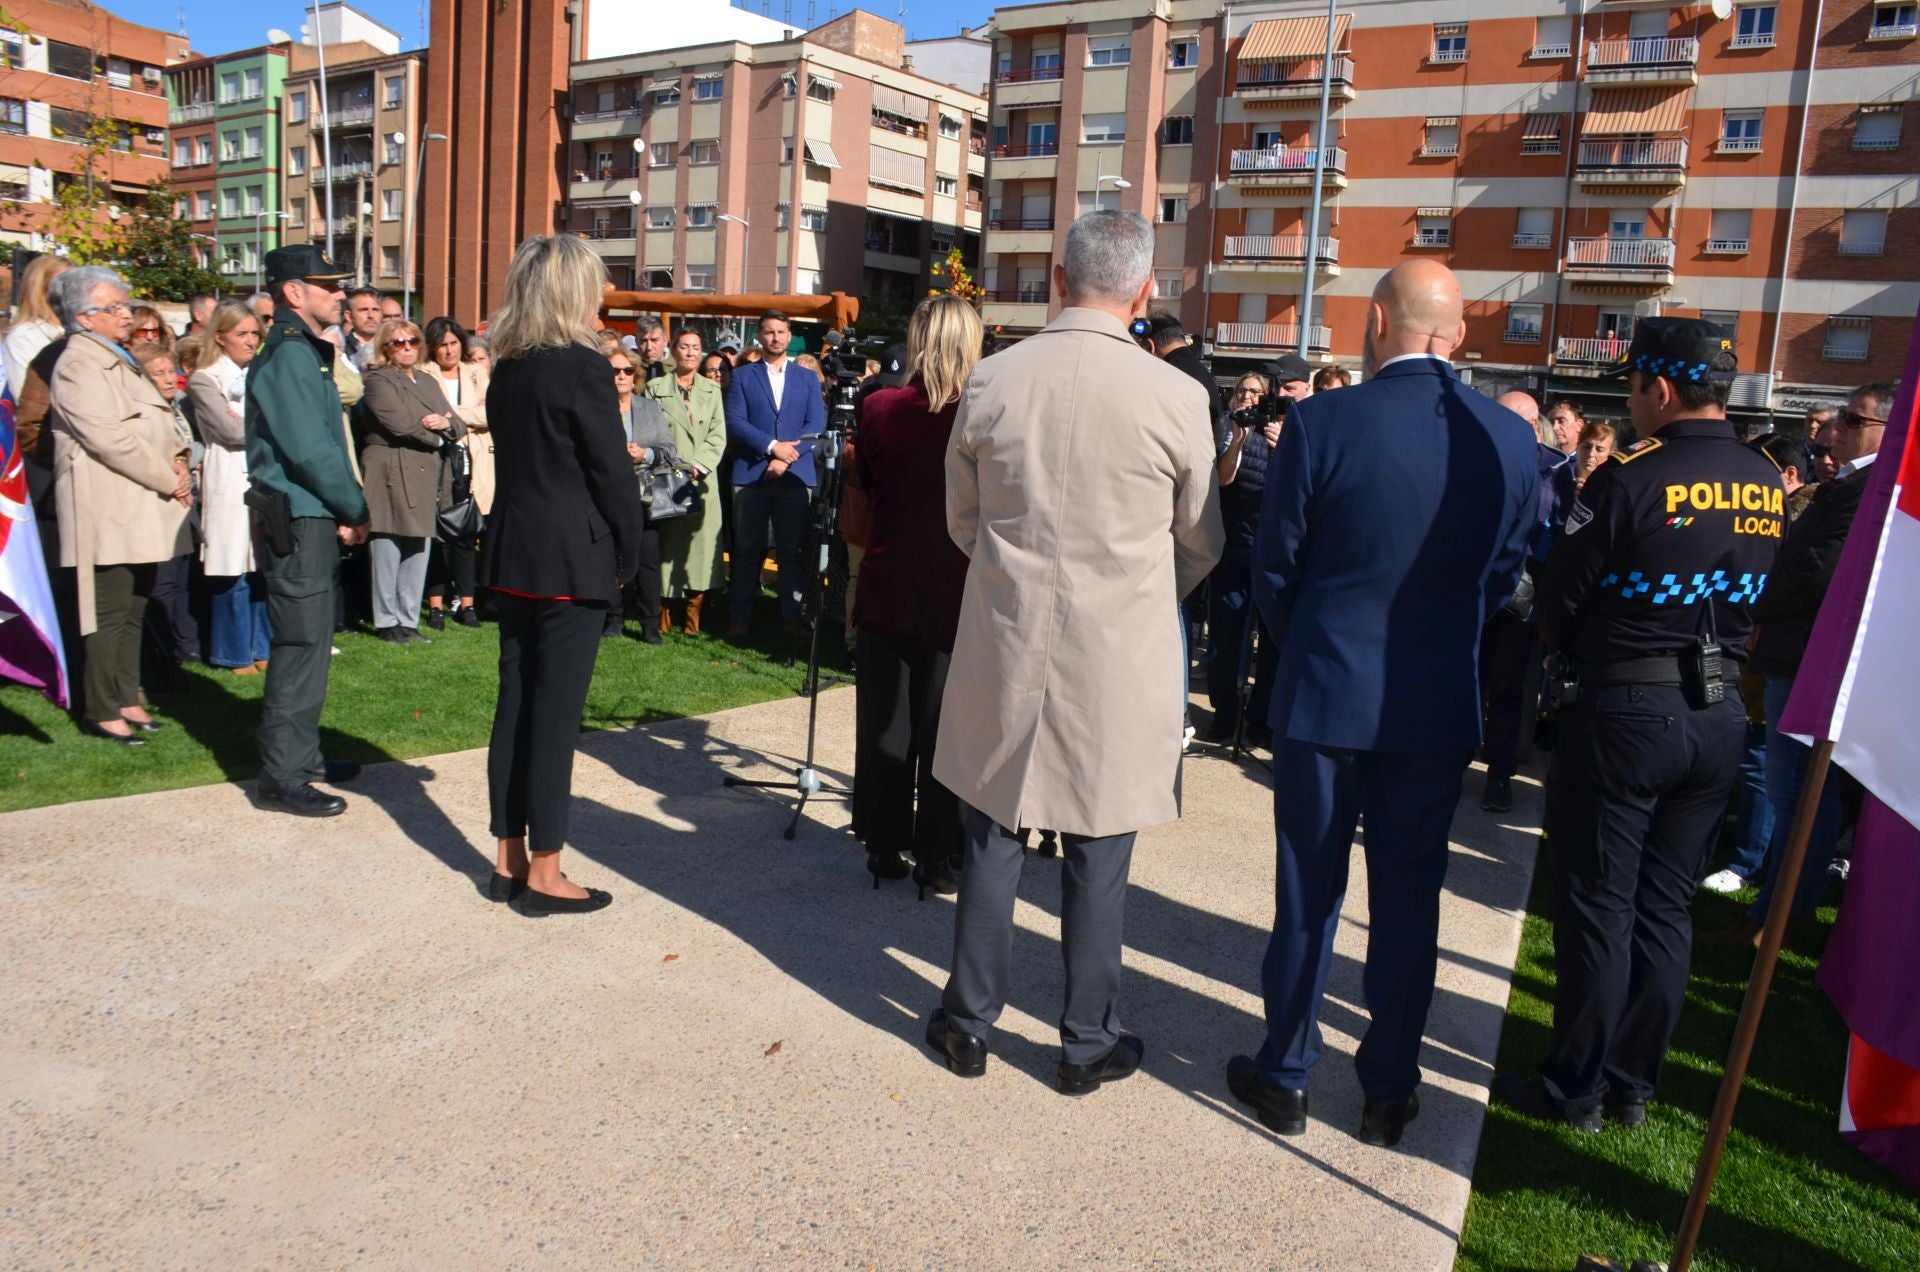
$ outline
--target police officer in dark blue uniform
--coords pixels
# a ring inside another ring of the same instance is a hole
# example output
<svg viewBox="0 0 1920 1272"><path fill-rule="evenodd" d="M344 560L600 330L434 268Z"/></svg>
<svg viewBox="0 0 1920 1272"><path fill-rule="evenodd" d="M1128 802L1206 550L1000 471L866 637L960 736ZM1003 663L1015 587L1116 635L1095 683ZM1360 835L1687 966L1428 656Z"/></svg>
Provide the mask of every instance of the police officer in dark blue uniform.
<svg viewBox="0 0 1920 1272"><path fill-rule="evenodd" d="M1785 493L1779 471L1765 455L1738 442L1724 411L1737 364L1727 334L1703 320L1664 318L1639 323L1623 366L1632 418L1644 441L1612 457L1584 486L1547 561L1538 596L1542 638L1551 652L1551 689L1559 695L1561 732L1547 780L1545 826L1553 870L1557 985L1551 1049L1537 1082L1500 1074L1494 1094L1525 1112L1599 1132L1603 1114L1628 1127L1644 1121L1684 999L1691 955L1691 901L1713 851L1735 782L1746 733L1737 672L1751 624L1746 606L1761 593L1785 524Z"/></svg>

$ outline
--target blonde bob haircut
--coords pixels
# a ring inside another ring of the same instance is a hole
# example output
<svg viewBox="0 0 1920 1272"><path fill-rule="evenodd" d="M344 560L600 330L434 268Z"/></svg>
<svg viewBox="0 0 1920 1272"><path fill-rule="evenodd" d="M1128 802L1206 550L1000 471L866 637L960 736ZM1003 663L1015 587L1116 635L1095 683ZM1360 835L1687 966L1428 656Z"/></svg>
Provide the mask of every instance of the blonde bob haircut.
<svg viewBox="0 0 1920 1272"><path fill-rule="evenodd" d="M972 305L957 296L942 294L925 297L917 304L909 320L907 336L907 368L910 380L919 380L932 407L937 410L957 401L981 353L983 334L982 320Z"/></svg>
<svg viewBox="0 0 1920 1272"><path fill-rule="evenodd" d="M569 234L530 237L516 252L506 276L502 304L489 320L488 333L495 365L541 350L577 344L596 351L602 347L594 326L608 280L605 266L584 240Z"/></svg>
<svg viewBox="0 0 1920 1272"><path fill-rule="evenodd" d="M225 335L246 321L253 321L264 339L266 326L250 308L238 301L232 300L221 300L204 327L205 340L218 350L217 339ZM216 351L214 359L222 355Z"/></svg>
<svg viewBox="0 0 1920 1272"><path fill-rule="evenodd" d="M384 320L376 332L374 352L368 362L368 369L394 365L391 356L392 341L409 334L417 341L416 347L424 357L424 338L419 327L406 318ZM422 363L416 360L415 370L419 369Z"/></svg>
<svg viewBox="0 0 1920 1272"><path fill-rule="evenodd" d="M42 255L30 262L22 273L16 290L14 320L16 324L36 320L59 328L63 325L53 311L49 298L49 287L53 279L71 267L68 261L52 255Z"/></svg>

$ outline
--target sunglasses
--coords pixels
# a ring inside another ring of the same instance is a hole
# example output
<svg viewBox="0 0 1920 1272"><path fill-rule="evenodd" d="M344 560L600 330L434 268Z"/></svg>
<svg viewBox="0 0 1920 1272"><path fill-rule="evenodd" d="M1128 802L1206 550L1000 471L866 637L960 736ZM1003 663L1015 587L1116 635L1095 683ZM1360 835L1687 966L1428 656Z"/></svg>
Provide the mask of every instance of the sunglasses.
<svg viewBox="0 0 1920 1272"><path fill-rule="evenodd" d="M1843 427L1853 430L1863 429L1867 427L1884 425L1887 421L1887 417L1874 417L1862 415L1849 409L1841 412L1838 418Z"/></svg>
<svg viewBox="0 0 1920 1272"><path fill-rule="evenodd" d="M408 337L392 339L389 343L391 347L399 348L402 347L417 347L420 343L419 339Z"/></svg>
<svg viewBox="0 0 1920 1272"><path fill-rule="evenodd" d="M158 325L146 325L134 329L133 335L158 335L162 332L162 327Z"/></svg>
<svg viewBox="0 0 1920 1272"><path fill-rule="evenodd" d="M636 374L633 367L617 366L612 369L615 376L632 376Z"/></svg>

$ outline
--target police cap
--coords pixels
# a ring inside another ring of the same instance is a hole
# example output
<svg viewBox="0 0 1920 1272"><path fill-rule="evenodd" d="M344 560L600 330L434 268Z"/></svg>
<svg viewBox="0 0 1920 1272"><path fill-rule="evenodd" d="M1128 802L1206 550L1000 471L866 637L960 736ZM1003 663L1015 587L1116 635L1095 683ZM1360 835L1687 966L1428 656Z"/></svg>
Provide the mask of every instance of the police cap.
<svg viewBox="0 0 1920 1272"><path fill-rule="evenodd" d="M1636 370L1678 382L1732 382L1736 374L1732 369L1716 370L1713 364L1723 353L1732 353L1734 341L1717 325L1702 319L1665 317L1638 320L1629 347L1622 361L1600 378L1619 379Z"/></svg>
<svg viewBox="0 0 1920 1272"><path fill-rule="evenodd" d="M291 281L339 282L352 276L350 271L343 271L328 258L322 248L315 244L300 244L277 248L267 253L264 259L264 275L266 284L270 286Z"/></svg>

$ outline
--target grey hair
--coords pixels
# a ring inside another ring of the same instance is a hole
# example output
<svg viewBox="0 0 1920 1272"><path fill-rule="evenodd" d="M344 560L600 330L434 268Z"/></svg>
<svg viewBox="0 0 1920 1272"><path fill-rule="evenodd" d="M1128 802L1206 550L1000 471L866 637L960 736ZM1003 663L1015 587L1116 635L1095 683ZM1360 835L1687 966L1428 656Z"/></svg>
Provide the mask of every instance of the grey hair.
<svg viewBox="0 0 1920 1272"><path fill-rule="evenodd" d="M70 333L78 331L78 317L91 306L93 294L98 287L109 285L130 296L130 288L127 282L113 270L99 266L79 266L67 270L53 279L48 287L48 299L64 329Z"/></svg>
<svg viewBox="0 0 1920 1272"><path fill-rule="evenodd" d="M1137 212L1101 209L1087 214L1074 221L1067 237L1064 256L1068 300L1085 299L1119 303L1130 303L1152 275L1154 240L1151 225Z"/></svg>

